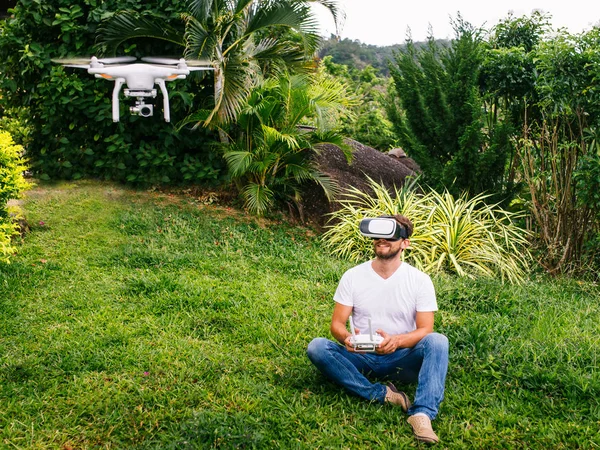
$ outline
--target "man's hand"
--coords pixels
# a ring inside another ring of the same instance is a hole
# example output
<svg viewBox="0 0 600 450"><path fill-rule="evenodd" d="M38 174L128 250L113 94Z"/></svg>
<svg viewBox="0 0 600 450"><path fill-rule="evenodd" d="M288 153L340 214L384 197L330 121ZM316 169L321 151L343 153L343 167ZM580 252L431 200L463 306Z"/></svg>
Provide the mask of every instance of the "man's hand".
<svg viewBox="0 0 600 450"><path fill-rule="evenodd" d="M385 339L376 347L376 353L381 354L389 354L394 352L400 347L401 335L390 335L384 331L379 329L375 332Z"/></svg>
<svg viewBox="0 0 600 450"><path fill-rule="evenodd" d="M434 317L434 312L417 312L415 320L416 324L416 329L410 332L402 334L390 335L379 328L376 332L385 339L384 340L375 351L379 354L389 354L400 348L412 348L425 336L433 331Z"/></svg>
<svg viewBox="0 0 600 450"><path fill-rule="evenodd" d="M344 342L346 349L350 352L360 353L364 353L366 352L354 350L356 349L355 348L351 343L352 335L350 335L345 338ZM360 334L360 330L356 328L355 327L355 332L357 335Z"/></svg>

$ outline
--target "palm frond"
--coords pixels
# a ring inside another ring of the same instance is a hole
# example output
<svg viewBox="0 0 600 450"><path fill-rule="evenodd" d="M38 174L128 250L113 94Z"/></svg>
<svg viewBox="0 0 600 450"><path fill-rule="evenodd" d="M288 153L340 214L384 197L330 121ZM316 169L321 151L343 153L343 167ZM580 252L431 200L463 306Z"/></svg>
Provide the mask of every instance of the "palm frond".
<svg viewBox="0 0 600 450"><path fill-rule="evenodd" d="M226 151L223 155L226 161L231 174L233 177L237 177L246 173L253 161L253 155L251 152L239 150L235 151Z"/></svg>
<svg viewBox="0 0 600 450"><path fill-rule="evenodd" d="M339 2L336 0L306 0L310 3L316 3L321 5L328 9L331 14L335 24L336 28L336 34L340 35L339 34L339 30L342 28L345 21L345 14L343 10L339 6Z"/></svg>
<svg viewBox="0 0 600 450"><path fill-rule="evenodd" d="M264 136L264 140L267 145L273 145L277 142L281 142L287 145L291 152L300 148L298 143L297 136L290 134L283 133L278 130L277 129L263 124L261 127L262 132Z"/></svg>
<svg viewBox="0 0 600 450"><path fill-rule="evenodd" d="M175 28L166 24L164 20L155 16L144 15L131 11L122 11L116 13L107 19L99 28L97 34L97 45L107 54L114 54L120 45L125 41L136 38L148 38L164 40L181 46L185 46L185 42L182 38L184 32L183 28Z"/></svg>
<svg viewBox="0 0 600 450"><path fill-rule="evenodd" d="M253 13L249 18L246 30L248 34L254 33L257 31L278 26L291 28L299 30L307 26L307 21L311 19L310 9L302 2L298 2L286 0L281 0L276 2L271 2L265 3L263 7L256 8Z"/></svg>
<svg viewBox="0 0 600 450"><path fill-rule="evenodd" d="M234 16L244 12L248 12L248 14L252 14L252 6L259 6L255 0L234 0L229 2L230 4L229 8L232 12Z"/></svg>
<svg viewBox="0 0 600 450"><path fill-rule="evenodd" d="M201 109L203 110L198 110L191 114L190 114L176 124L176 129L180 130L190 125L193 125L193 129L198 128L199 124L204 123L209 116L212 110Z"/></svg>
<svg viewBox="0 0 600 450"><path fill-rule="evenodd" d="M327 198L330 202L335 200L339 196L340 190L338 183L333 179L327 175L321 172L315 168L313 168L311 175L309 179L316 182L322 189Z"/></svg>
<svg viewBox="0 0 600 450"><path fill-rule="evenodd" d="M268 187L253 183L248 183L244 188L242 193L245 200L246 207L253 213L258 215L262 215L273 205L273 192Z"/></svg>
<svg viewBox="0 0 600 450"><path fill-rule="evenodd" d="M214 52L216 45L215 38L205 26L203 23L190 14L183 14L182 17L186 25L184 34L185 50L184 56L189 59L214 59Z"/></svg>
<svg viewBox="0 0 600 450"><path fill-rule="evenodd" d="M186 4L186 9L192 17L193 16L198 22L206 22L210 18L213 7L215 3L219 3L219 0L188 0Z"/></svg>

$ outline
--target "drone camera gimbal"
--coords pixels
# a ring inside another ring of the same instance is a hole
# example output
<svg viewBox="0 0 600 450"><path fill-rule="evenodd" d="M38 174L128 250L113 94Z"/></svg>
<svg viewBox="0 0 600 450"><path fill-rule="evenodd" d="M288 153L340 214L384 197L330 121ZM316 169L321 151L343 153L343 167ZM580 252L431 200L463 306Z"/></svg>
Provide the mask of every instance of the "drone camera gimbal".
<svg viewBox="0 0 600 450"><path fill-rule="evenodd" d="M155 98L157 94L156 88L149 91L144 91L125 89L123 94L127 97L135 97L136 99L135 106L131 106L130 109L131 114L136 115L143 117L149 117L153 115L153 104L149 104L145 103L145 99L149 97ZM169 122L171 117L168 117L168 105L165 111L165 121Z"/></svg>

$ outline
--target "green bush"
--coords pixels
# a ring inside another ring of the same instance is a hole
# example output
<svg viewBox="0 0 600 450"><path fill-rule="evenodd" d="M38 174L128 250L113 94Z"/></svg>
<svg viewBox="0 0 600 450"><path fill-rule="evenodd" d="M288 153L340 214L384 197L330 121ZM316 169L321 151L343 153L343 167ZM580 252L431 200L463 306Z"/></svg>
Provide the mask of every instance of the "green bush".
<svg viewBox="0 0 600 450"><path fill-rule="evenodd" d="M428 273L447 272L470 278L498 276L512 283L521 282L529 269L530 255L527 249L529 234L515 224L516 215L484 202L486 197L481 195L468 199L463 195L457 199L447 192L441 194L431 190L424 193L415 182L395 191L393 195L383 186L371 180L372 195L354 189L348 190L339 210L331 214L332 224L323 236L325 244L334 254L355 261L370 259L373 253L371 240L361 236L358 230L360 219L367 217L374 217L384 214L402 214L410 218L415 226L410 248L404 256L409 263Z"/></svg>
<svg viewBox="0 0 600 450"><path fill-rule="evenodd" d="M322 66L325 72L336 78L344 81L349 86L349 90L360 100L355 102L350 109L350 113L341 116L341 133L361 143L382 151L386 151L397 146L397 138L393 129L393 125L388 119L382 104L388 101L387 92L390 88L390 80L380 76L378 70L369 65L360 70L343 65L334 63L332 56L324 56Z"/></svg>
<svg viewBox="0 0 600 450"><path fill-rule="evenodd" d="M206 101L212 86L205 86L208 82L196 73L184 81L169 83L172 123L165 123L162 117L160 94L155 101L157 107L152 118L143 118L128 115L128 100L121 100L121 121L113 124L111 108L112 83L96 79L80 69L65 68L52 62L52 58L99 55L95 43L97 27L116 10L124 8L140 11L152 10L168 21L178 19L184 1L168 1L144 2L140 0L80 0L76 2L65 0L38 1L19 0L11 18L0 23L0 112L4 122L14 124L16 120L29 125L27 129L11 130L15 139L25 146L32 171L41 179L57 178L72 179L91 177L145 184L212 181L218 178L224 163L209 144L215 137L205 129L178 131L173 125L184 118L191 109ZM137 40L124 49L124 53L135 56L174 54L174 50L166 44L150 45L142 40Z"/></svg>
<svg viewBox="0 0 600 450"><path fill-rule="evenodd" d="M0 131L0 261L9 262L9 257L14 251L11 241L16 232L16 225L9 213L7 204L8 200L19 198L22 192L31 186L24 178L23 173L26 169L25 162L22 157L23 149L20 145L15 145L14 141L9 133L5 131Z"/></svg>

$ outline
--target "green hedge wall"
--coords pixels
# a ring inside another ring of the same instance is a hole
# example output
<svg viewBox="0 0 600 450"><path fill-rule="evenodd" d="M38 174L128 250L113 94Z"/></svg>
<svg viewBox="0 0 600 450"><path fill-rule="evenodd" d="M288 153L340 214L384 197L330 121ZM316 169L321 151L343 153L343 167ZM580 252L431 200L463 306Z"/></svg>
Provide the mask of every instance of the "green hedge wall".
<svg viewBox="0 0 600 450"><path fill-rule="evenodd" d="M56 178L71 179L90 177L144 184L169 183L200 183L218 180L224 172L222 159L213 146L216 137L206 129L176 131L175 124L193 110L209 102L212 89L210 77L204 79L196 72L185 80L178 80L168 84L171 100L171 123L164 122L162 114L162 97L160 93L154 101L155 108L154 117L144 118L129 115L130 99L121 98L121 122L113 123L111 105L113 82L96 79L83 70L63 67L52 62L52 58L96 55L95 35L98 25L117 10L124 9L147 11L162 15L166 21L176 21L184 1L101 0L19 0L10 17L0 24L0 112L6 120L22 120L25 115L29 129L22 133L13 133L16 140L21 135L27 135L26 148L32 171L42 179ZM133 43L118 53L137 56L152 55L178 55L180 50L166 45L140 41Z"/></svg>

